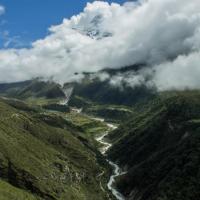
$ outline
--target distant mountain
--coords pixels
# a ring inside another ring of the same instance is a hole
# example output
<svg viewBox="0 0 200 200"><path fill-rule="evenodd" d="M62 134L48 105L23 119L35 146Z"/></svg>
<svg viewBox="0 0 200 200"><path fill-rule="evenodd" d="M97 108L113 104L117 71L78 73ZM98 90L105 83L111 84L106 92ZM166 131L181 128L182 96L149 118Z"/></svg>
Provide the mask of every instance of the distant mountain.
<svg viewBox="0 0 200 200"><path fill-rule="evenodd" d="M101 104L108 104L125 105L132 106L142 101L144 102L147 101L156 95L156 91L155 88L151 88L146 86L145 82L135 86L132 86L123 81L117 85L111 84L111 80L117 76L123 76L125 80L129 73L135 72L136 74L138 70L146 66L142 65L135 65L122 68L118 69L105 69L99 72L95 73L84 73L85 77L81 82L73 83L74 90L69 104L79 107L84 105L84 100L85 98L85 102L90 101ZM108 77L104 79L101 78L102 74L106 74ZM81 103L80 99L83 100Z"/></svg>
<svg viewBox="0 0 200 200"><path fill-rule="evenodd" d="M32 79L34 80L23 81L25 82L8 83L4 83L0 84L0 94L3 95L22 99L32 97L43 97L51 99L52 98L63 98L66 96L65 95L60 85L54 82L50 81L45 81L38 79Z"/></svg>
<svg viewBox="0 0 200 200"><path fill-rule="evenodd" d="M109 104L128 105L133 105L140 101L144 101L154 95L153 91L150 90L144 85L133 88L131 87L127 87L122 90L120 88L113 86L107 81L94 80L92 81L87 83L75 84L75 85L73 94L71 102L75 96L75 95L78 96L91 100L91 101L103 104Z"/></svg>
<svg viewBox="0 0 200 200"><path fill-rule="evenodd" d="M119 68L115 69L111 68L106 68L100 71L101 72L105 72L112 76L118 74L122 74L128 72L137 72L142 69L147 67L148 66L144 63L139 63L141 64L137 64L126 66Z"/></svg>
<svg viewBox="0 0 200 200"><path fill-rule="evenodd" d="M127 174L117 178L117 187L128 199L133 200L191 200L198 199L200 195L200 175L199 171L200 161L199 157L200 153L200 91L186 91L184 92L167 92L163 93L158 97L146 104L141 104L137 114L132 116L117 129L109 135L108 139L115 143L108 153L109 158L119 163Z"/></svg>
<svg viewBox="0 0 200 200"><path fill-rule="evenodd" d="M18 82L8 83L0 83L0 93L3 94L9 93L10 90L10 92L14 91L13 92L15 91L23 88L32 83L31 82L30 80L27 81Z"/></svg>
<svg viewBox="0 0 200 200"><path fill-rule="evenodd" d="M99 14L100 15L97 15L90 19L87 23L85 21L84 26L78 25L76 25L73 29L79 32L92 38L92 39L96 39L99 40L107 37L111 37L112 35L113 34L108 31L104 30L102 30L101 23L103 20L103 16Z"/></svg>

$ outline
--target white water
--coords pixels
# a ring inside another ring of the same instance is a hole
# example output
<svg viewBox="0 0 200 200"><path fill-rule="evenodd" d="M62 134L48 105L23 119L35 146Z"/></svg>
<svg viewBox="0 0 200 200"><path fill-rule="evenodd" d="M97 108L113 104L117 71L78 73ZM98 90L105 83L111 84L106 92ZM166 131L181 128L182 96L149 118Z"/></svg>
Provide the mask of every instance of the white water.
<svg viewBox="0 0 200 200"><path fill-rule="evenodd" d="M121 173L121 170L118 165L112 162L113 161L108 161L110 165L114 168L114 174L111 176L109 181L107 185L109 190L111 190L114 196L119 200L125 200L125 197L114 188L113 185L115 181L115 179L117 176L125 174L126 173Z"/></svg>
<svg viewBox="0 0 200 200"><path fill-rule="evenodd" d="M63 105L68 105L68 103L73 92L73 87L68 87L70 88L63 89L63 91L65 95L65 99L60 101L60 104Z"/></svg>
<svg viewBox="0 0 200 200"><path fill-rule="evenodd" d="M108 187L108 188L116 198L118 200L125 200L125 197L114 188L115 178L118 176L125 174L126 173L122 173L120 167L116 164L113 162L109 160L107 160L109 163L113 168L114 169L113 174L110 178L110 179L107 185ZM102 144L103 144L103 146L100 150L103 155L107 152L107 151L112 145L112 144L105 141L104 142L104 138L107 134L108 135L109 132L107 132L101 136L95 139ZM118 127L112 124L108 124L107 122L107 126L114 130L115 129Z"/></svg>
<svg viewBox="0 0 200 200"><path fill-rule="evenodd" d="M100 143L103 144L103 148L102 146L100 150L102 154L105 154L107 151L112 145L113 144L108 143L103 140L104 138L108 133L107 131L106 133L101 136L95 139Z"/></svg>

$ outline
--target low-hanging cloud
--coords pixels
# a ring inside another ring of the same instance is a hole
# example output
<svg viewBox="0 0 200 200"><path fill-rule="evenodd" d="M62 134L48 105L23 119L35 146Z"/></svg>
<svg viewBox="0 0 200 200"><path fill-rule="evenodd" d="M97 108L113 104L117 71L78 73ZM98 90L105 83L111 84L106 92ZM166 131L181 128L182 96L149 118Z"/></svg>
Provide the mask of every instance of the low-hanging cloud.
<svg viewBox="0 0 200 200"><path fill-rule="evenodd" d="M73 73L90 72L94 72L106 68L118 68L139 63L144 63L149 66L147 70L142 70L136 75L133 73L127 77L131 85L138 84L144 80L147 74L151 74L152 79L151 83L155 84L160 90L173 89L200 88L200 69L199 65L200 61L200 5L199 0L167 0L163 1L159 0L141 0L137 2L129 2L122 5L114 3L110 4L102 1L97 1L92 3L88 3L83 12L69 19L64 19L62 24L55 26L49 27L49 35L45 38L34 42L30 49L0 49L0 78L1 82L18 81L40 76L47 77L54 77L55 81L64 82L78 78Z"/></svg>

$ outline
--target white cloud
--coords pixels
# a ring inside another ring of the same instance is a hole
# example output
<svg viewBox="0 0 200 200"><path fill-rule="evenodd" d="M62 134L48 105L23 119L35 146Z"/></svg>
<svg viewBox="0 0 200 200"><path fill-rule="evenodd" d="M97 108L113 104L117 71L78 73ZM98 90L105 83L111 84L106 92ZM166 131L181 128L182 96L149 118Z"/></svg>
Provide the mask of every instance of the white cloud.
<svg viewBox="0 0 200 200"><path fill-rule="evenodd" d="M184 55L180 56L175 60L172 62L167 62L155 67L155 72L154 81L159 90L165 90L176 89L180 90L189 89L200 89L200 52L198 51L199 52L195 52L188 55Z"/></svg>
<svg viewBox="0 0 200 200"><path fill-rule="evenodd" d="M149 65L148 72L154 72L153 81L160 89L166 89L174 87L196 87L200 88L200 80L195 74L199 72L198 61L198 56L200 49L200 5L199 0L167 0L163 1L159 0L141 0L138 2L130 2L121 6L115 3L109 4L105 2L99 1L92 3L88 3L86 7L82 13L69 19L64 19L62 24L50 27L50 34L45 38L34 42L31 49L18 49L0 50L0 81L17 81L27 79L38 76L54 76L57 81L64 82L74 78L74 73L87 71L90 72L99 70L106 67L117 68L138 63L146 63ZM138 84L144 80L147 73L145 70L141 70L140 74L128 76L131 85ZM180 77L185 80L180 84L179 81ZM196 62L193 61L193 55L196 59Z"/></svg>
<svg viewBox="0 0 200 200"><path fill-rule="evenodd" d="M0 6L0 15L3 15L5 12L5 7L1 5Z"/></svg>

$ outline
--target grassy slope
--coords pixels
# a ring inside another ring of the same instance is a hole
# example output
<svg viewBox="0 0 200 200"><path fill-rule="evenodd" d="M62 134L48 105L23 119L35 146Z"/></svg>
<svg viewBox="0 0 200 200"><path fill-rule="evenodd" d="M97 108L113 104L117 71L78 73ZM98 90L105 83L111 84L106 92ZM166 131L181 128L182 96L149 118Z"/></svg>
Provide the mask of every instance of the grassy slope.
<svg viewBox="0 0 200 200"><path fill-rule="evenodd" d="M40 200L40 198L38 198L27 192L15 187L8 183L4 181L0 180L0 200L9 200L13 199L18 200Z"/></svg>
<svg viewBox="0 0 200 200"><path fill-rule="evenodd" d="M87 139L91 145L95 148L99 147L99 143L97 142L95 138L99 135L103 135L101 134L104 133L109 130L109 128L106 124L105 122L98 121L93 119L85 114L71 113L66 113L65 116L65 118L73 127L77 129L81 132L80 137L81 135L82 139Z"/></svg>
<svg viewBox="0 0 200 200"><path fill-rule="evenodd" d="M9 189L10 186L13 191L8 198L12 199L13 195L17 197L20 195L24 196L24 190L28 191L36 196L46 200L50 199L61 200L74 199L78 200L87 199L95 199L100 200L107 199L106 194L100 187L100 180L102 184L104 188L107 177L97 177L104 169L97 164L96 154L82 142L76 136L78 130L71 128L61 128L58 126L51 126L44 122L39 113L29 111L27 112L19 110L5 103L0 101L0 178L11 185L4 186ZM32 198L30 194L30 199Z"/></svg>
<svg viewBox="0 0 200 200"><path fill-rule="evenodd" d="M118 188L131 199L151 200L189 200L198 199L200 195L200 173L199 169L200 161L199 157L200 153L200 93L197 91L190 91L177 93L165 93L153 101L138 116L134 116L131 120L124 124L110 136L116 143L110 151L109 155L112 159L117 161L128 170L128 174L123 176L118 179Z"/></svg>

